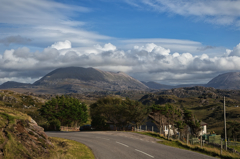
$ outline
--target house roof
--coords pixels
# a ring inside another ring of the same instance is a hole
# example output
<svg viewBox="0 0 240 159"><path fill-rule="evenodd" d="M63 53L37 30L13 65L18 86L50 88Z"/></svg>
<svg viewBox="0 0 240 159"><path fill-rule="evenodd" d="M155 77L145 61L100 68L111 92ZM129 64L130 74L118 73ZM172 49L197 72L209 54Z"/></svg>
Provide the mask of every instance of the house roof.
<svg viewBox="0 0 240 159"><path fill-rule="evenodd" d="M206 123L202 121L201 120L201 124L200 122L201 126L206 125L208 124Z"/></svg>

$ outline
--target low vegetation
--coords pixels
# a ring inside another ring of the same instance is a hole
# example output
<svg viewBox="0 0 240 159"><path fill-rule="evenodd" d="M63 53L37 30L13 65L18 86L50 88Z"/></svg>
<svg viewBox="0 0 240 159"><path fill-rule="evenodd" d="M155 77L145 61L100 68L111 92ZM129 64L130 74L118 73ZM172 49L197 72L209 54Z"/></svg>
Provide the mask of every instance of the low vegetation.
<svg viewBox="0 0 240 159"><path fill-rule="evenodd" d="M49 137L49 139L53 144L55 148L54 149L51 153L50 158L53 159L57 159L61 158L68 159L93 159L95 158L91 150L85 145L78 142L66 139L53 137Z"/></svg>
<svg viewBox="0 0 240 159"><path fill-rule="evenodd" d="M156 138L161 139L161 141L158 141L158 143L173 147L179 148L182 149L189 150L205 154L211 156L219 158L228 159L239 159L240 157L238 154L225 151L225 150L222 151L222 155L220 155L220 149L215 147L206 145L206 144L201 148L202 147L198 144L191 145L189 144L184 143L178 140L170 139L169 140L165 137L156 133L146 132L138 132L138 133L150 136Z"/></svg>

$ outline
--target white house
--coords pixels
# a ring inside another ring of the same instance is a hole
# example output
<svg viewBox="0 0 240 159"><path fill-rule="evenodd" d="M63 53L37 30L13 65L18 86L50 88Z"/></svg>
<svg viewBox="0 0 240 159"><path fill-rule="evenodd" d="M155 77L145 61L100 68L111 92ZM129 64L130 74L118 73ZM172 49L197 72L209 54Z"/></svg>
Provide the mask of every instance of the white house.
<svg viewBox="0 0 240 159"><path fill-rule="evenodd" d="M207 123L201 121L200 125L201 123L201 129L199 133L199 135L202 135L207 134ZM166 124L164 127L164 132L166 136L168 133L168 127ZM170 129L170 135L174 135L173 129L171 129L171 125L169 125ZM178 133L177 129L176 132L177 133ZM190 132L190 127L189 130Z"/></svg>
<svg viewBox="0 0 240 159"><path fill-rule="evenodd" d="M199 134L200 135L201 135L207 134L207 123L201 121L201 129L202 129Z"/></svg>

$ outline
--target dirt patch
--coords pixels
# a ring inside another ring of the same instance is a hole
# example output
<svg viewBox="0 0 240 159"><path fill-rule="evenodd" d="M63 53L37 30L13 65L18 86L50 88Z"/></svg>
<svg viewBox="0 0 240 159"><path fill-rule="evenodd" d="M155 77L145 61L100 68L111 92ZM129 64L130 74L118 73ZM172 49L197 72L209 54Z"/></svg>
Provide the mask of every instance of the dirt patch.
<svg viewBox="0 0 240 159"><path fill-rule="evenodd" d="M23 124L20 122L18 122L15 129L19 132L21 133L25 132L25 130Z"/></svg>

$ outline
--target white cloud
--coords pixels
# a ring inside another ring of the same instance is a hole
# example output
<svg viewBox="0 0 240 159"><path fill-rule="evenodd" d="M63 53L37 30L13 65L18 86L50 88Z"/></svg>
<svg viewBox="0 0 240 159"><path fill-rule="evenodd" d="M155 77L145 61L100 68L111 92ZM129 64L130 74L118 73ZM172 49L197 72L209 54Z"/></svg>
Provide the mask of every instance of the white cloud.
<svg viewBox="0 0 240 159"><path fill-rule="evenodd" d="M59 67L77 66L82 67L93 67L109 71L122 71L127 73L140 80L151 81L160 81L163 83L174 84L179 83L205 83L219 73L231 71L240 71L240 56L239 58L240 43L232 50L228 50L220 56L211 57L206 54L194 55L188 52L182 53L174 52L159 45L152 43L138 46L138 45L127 51L122 50L110 43L103 46L99 45L92 46L93 53L89 52L90 48L85 48L89 51L78 51L74 48L64 49L65 53L61 53L62 51L55 48L47 47L42 52L36 51L32 53L29 49L25 47L14 50L6 50L2 56L0 56L0 81L3 81L7 79L22 79L26 78L28 82L30 78L32 81Z"/></svg>
<svg viewBox="0 0 240 159"><path fill-rule="evenodd" d="M63 41L65 42L57 42L52 45L51 44L51 48L54 48L58 50L66 49L70 49L71 47L71 42L68 40Z"/></svg>
<svg viewBox="0 0 240 159"><path fill-rule="evenodd" d="M151 38L147 39L135 39L121 40L121 44L122 42L123 44L122 48L130 49L134 47L134 46L138 46L141 47L147 44L154 43L154 44L162 47L165 48L169 49L174 52L179 52L181 53L186 52L190 52L194 54L196 53L200 53L204 50L199 50L199 48L203 47L201 43L199 42L187 40L173 39L156 38L154 39Z"/></svg>
<svg viewBox="0 0 240 159"><path fill-rule="evenodd" d="M95 47L97 50L104 51L112 51L116 50L116 46L115 46L110 43L106 44L105 43L104 47L100 46L99 44L95 45Z"/></svg>
<svg viewBox="0 0 240 159"><path fill-rule="evenodd" d="M233 50L227 50L227 54L230 56L236 56L240 57L240 45L239 43L236 47L235 46Z"/></svg>

